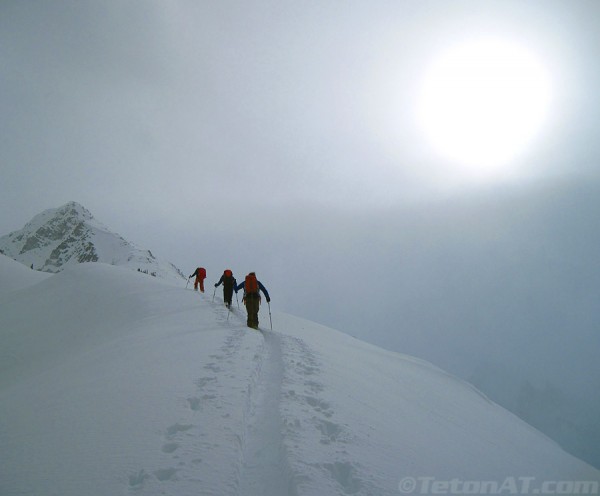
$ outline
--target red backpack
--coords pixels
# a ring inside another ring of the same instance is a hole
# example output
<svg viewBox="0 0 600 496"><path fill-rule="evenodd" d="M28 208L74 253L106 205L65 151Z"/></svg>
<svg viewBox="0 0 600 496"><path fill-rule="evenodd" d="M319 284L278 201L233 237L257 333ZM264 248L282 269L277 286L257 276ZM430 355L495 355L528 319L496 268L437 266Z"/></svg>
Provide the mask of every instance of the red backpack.
<svg viewBox="0 0 600 496"><path fill-rule="evenodd" d="M244 289L246 294L257 293L258 293L259 289L258 282L255 273L251 273L246 276L245 281Z"/></svg>
<svg viewBox="0 0 600 496"><path fill-rule="evenodd" d="M206 272L205 268L198 268L197 271L197 277L201 279L205 279L206 277Z"/></svg>
<svg viewBox="0 0 600 496"><path fill-rule="evenodd" d="M224 276L227 277L231 277L233 275L231 270L227 269L224 272Z"/></svg>

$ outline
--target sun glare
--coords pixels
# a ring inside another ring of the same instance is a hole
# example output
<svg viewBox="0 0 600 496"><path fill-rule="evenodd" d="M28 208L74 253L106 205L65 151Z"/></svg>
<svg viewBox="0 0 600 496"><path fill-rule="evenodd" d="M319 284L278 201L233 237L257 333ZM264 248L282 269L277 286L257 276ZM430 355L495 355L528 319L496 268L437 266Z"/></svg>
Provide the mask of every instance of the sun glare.
<svg viewBox="0 0 600 496"><path fill-rule="evenodd" d="M496 175L510 167L511 159L524 150L544 121L549 102L550 86L547 72L537 58L520 45L496 40L487 40L457 45L451 48L431 65L425 77L418 105L418 117L420 126L438 153L462 168L474 177L487 177Z"/></svg>

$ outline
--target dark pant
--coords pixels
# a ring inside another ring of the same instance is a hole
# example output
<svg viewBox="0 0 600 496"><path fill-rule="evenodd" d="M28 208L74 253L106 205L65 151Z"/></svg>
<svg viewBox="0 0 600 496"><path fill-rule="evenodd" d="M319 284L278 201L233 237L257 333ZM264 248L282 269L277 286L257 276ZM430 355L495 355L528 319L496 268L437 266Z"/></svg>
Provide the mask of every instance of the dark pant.
<svg viewBox="0 0 600 496"><path fill-rule="evenodd" d="M245 296L245 303L248 315L247 319L247 323L248 327L257 328L259 324L258 315L260 303L260 296L256 293L252 293Z"/></svg>
<svg viewBox="0 0 600 496"><path fill-rule="evenodd" d="M232 301L233 290L233 286L224 286L223 292L224 298L225 303L229 306L231 305Z"/></svg>

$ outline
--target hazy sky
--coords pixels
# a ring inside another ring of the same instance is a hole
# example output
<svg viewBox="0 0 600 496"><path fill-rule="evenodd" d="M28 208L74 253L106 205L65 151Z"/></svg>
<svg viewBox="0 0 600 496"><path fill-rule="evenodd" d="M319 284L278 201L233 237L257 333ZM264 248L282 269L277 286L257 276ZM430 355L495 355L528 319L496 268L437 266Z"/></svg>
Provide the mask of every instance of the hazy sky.
<svg viewBox="0 0 600 496"><path fill-rule="evenodd" d="M265 210L312 206L340 208L389 207L416 199L433 200L470 181L432 150L416 124L415 103L427 66L450 44L489 35L518 41L537 54L551 75L554 93L547 121L529 147L516 160L520 174L538 181L552 175L595 173L596 141L600 4L596 2L385 1L317 2L84 1L30 2L4 1L0 3L1 104L0 155L2 170L0 233L17 228L39 210L77 199L108 224L127 230L148 222L192 228L246 214L249 202L259 210L246 220L256 224Z"/></svg>
<svg viewBox="0 0 600 496"><path fill-rule="evenodd" d="M480 360L501 363L513 355L534 376L581 387L581 395L600 384L599 360L589 350L598 348L600 278L598 233L600 130L600 1L585 1L221 1L0 1L0 235L20 228L38 212L74 200L83 204L101 221L130 240L191 272L198 263L209 268L209 280L228 265L238 274L255 269L272 294L273 306L347 331L383 345L432 360L455 373L469 376L464 357L491 350ZM510 41L533 53L546 72L552 92L542 125L501 174L476 178L433 146L418 123L418 103L429 66L450 46L487 38ZM563 347L568 366L559 371L554 350Z"/></svg>

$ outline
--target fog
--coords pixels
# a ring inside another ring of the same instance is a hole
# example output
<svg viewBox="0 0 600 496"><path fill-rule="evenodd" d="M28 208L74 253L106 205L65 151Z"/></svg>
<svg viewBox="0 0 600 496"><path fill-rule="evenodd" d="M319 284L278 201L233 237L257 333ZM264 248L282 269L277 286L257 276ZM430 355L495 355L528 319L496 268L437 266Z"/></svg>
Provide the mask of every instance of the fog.
<svg viewBox="0 0 600 496"><path fill-rule="evenodd" d="M321 2L81 1L0 3L0 109L0 235L20 228L38 212L75 200L90 210L98 219L129 240L169 260L189 274L201 263L215 281L226 266L239 276L253 269L268 288L277 309L315 320L387 348L422 357L467 380L556 439L572 452L600 467L600 426L598 346L598 234L599 82L600 5L593 1L431 1ZM512 163L510 175L479 183L433 149L415 124L415 102L428 63L448 44L484 35L517 40L536 53L552 77L553 97L545 125Z"/></svg>

